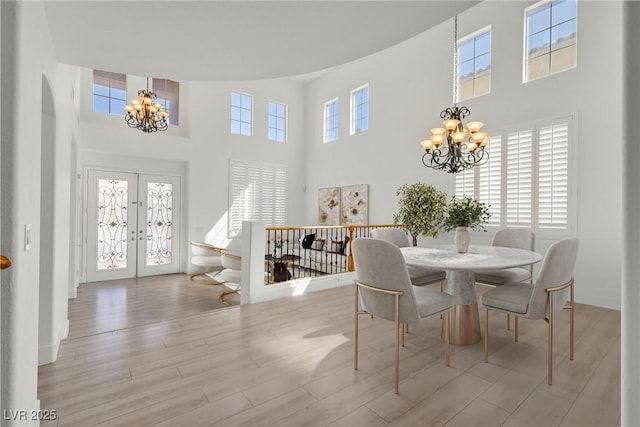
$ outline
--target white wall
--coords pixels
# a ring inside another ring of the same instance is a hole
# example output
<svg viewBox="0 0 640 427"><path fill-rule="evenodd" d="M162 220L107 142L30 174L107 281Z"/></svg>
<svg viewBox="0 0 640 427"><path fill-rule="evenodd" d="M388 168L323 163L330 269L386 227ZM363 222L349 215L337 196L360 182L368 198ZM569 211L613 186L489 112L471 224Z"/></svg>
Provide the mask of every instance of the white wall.
<svg viewBox="0 0 640 427"><path fill-rule="evenodd" d="M3 273L2 302L2 338L3 342L2 408L38 409L37 391L37 371L39 352L43 347L56 348L50 353L57 353L57 347L66 330L66 298L68 285L69 211L69 186L70 180L69 149L73 133L71 85L73 71L69 68L55 63L42 4L34 2L2 2L2 105L3 109L2 146L2 253L9 255L13 262L13 268ZM55 200L50 203L46 212L41 213L41 178L42 105L43 77L50 83L55 115L55 135L46 139L55 145L51 152L54 171L52 175ZM49 320L47 328L39 344L39 273L41 240L40 215L51 215L50 225L55 229L46 244L53 261L51 276L43 284L50 302L45 313ZM25 224L32 224L31 249L25 250Z"/></svg>
<svg viewBox="0 0 640 427"><path fill-rule="evenodd" d="M579 302L620 309L621 209L621 172L622 126L611 126L611 121L622 108L622 2L578 2L578 68L526 84L522 83L523 10L534 2L483 2L458 17L458 35L462 37L488 25L492 25L492 90L490 94L462 103L472 111L471 119L482 120L489 131L567 115L577 116L573 146L577 151L577 221L575 234L581 240L576 269L576 297ZM439 121L439 112L452 104L453 19L407 41L366 58L335 68L310 84L307 93L307 174L306 223L317 223L317 188L366 183L370 184L369 223L389 223L397 209L396 189L405 183L428 182L452 194L454 181L451 175L426 168L421 163L422 150L418 144ZM349 137L349 90L368 82L370 94L370 131ZM322 103L340 97L340 139L327 145L322 143ZM536 250L544 252L552 240L538 236ZM489 233L475 236L475 242L489 242ZM422 239L421 244L434 243L427 239ZM439 241L452 239L445 235ZM604 145L606 156L600 152Z"/></svg>

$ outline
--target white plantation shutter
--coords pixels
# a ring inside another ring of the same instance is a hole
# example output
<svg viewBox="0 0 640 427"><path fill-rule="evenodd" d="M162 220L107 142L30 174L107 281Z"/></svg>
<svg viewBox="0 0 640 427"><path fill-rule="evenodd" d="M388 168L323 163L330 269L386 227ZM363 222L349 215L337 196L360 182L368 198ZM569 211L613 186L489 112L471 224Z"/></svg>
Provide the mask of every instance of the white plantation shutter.
<svg viewBox="0 0 640 427"><path fill-rule="evenodd" d="M475 184L474 168L470 169L466 169L462 172L455 174L455 196L460 198L466 195L473 198L475 197L474 182Z"/></svg>
<svg viewBox="0 0 640 427"><path fill-rule="evenodd" d="M229 185L229 194L230 192L228 227L230 237L238 235L242 227L242 220L257 220L264 221L267 226L284 226L286 215L286 167L277 165L270 165L230 160Z"/></svg>
<svg viewBox="0 0 640 427"><path fill-rule="evenodd" d="M507 137L507 158L506 219L507 226L521 226L530 227L532 224L532 197L533 165L532 140L533 132L529 130L519 132L509 133Z"/></svg>
<svg viewBox="0 0 640 427"><path fill-rule="evenodd" d="M502 194L501 190L502 170L502 157L501 136L493 136L486 148L489 155L489 161L479 168L478 201L488 204L491 214L488 225L497 226L501 226L501 202Z"/></svg>
<svg viewBox="0 0 640 427"><path fill-rule="evenodd" d="M569 123L566 122L540 127L538 134L538 226L541 229L568 229L569 183Z"/></svg>

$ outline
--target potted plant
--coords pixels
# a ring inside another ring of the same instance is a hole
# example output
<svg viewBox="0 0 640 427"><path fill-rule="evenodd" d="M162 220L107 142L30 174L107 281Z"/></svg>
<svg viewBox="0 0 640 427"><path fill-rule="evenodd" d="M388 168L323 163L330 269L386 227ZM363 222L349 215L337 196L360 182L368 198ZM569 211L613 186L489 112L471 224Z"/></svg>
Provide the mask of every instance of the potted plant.
<svg viewBox="0 0 640 427"><path fill-rule="evenodd" d="M442 227L447 231L455 230L455 241L458 253L466 253L469 245L469 229L477 231L481 229L486 232L485 225L490 218L491 214L487 205L467 196L460 198L452 197L447 208L447 214Z"/></svg>
<svg viewBox="0 0 640 427"><path fill-rule="evenodd" d="M404 224L412 237L412 242L413 246L417 246L417 236L422 235L432 237L437 237L440 228L444 219L447 203L445 193L437 190L433 185L418 183L410 185L405 184L397 190L399 208L399 212L393 215L393 220L395 224Z"/></svg>

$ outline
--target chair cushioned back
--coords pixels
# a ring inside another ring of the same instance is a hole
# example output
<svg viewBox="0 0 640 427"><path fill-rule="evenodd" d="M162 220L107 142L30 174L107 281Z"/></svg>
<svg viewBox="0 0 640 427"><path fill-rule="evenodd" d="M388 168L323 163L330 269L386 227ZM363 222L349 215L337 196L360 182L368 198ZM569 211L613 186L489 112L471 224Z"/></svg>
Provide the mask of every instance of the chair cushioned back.
<svg viewBox="0 0 640 427"><path fill-rule="evenodd" d="M492 246L508 247L533 251L535 240L534 233L528 229L503 229L495 232L492 242Z"/></svg>
<svg viewBox="0 0 640 427"><path fill-rule="evenodd" d="M386 241L372 238L356 238L352 244L352 248L354 259L356 280L364 284L377 288L404 292L400 299L400 323L414 323L420 320L410 279L403 256L398 247ZM363 305L367 311L377 317L392 321L394 321L394 296L359 288Z"/></svg>
<svg viewBox="0 0 640 427"><path fill-rule="evenodd" d="M547 251L543 260L539 275L535 285L530 304L529 315L526 317L540 318L545 316L547 311L547 300L546 289L564 284L570 281L573 276L574 267L577 255L578 243L578 239L565 239L557 242L551 245ZM569 297L569 287L564 290L554 293L554 311L560 311Z"/></svg>
<svg viewBox="0 0 640 427"><path fill-rule="evenodd" d="M372 238L378 239L393 243L395 245L400 248L410 246L408 235L402 230L397 228L379 228L371 230L370 234Z"/></svg>

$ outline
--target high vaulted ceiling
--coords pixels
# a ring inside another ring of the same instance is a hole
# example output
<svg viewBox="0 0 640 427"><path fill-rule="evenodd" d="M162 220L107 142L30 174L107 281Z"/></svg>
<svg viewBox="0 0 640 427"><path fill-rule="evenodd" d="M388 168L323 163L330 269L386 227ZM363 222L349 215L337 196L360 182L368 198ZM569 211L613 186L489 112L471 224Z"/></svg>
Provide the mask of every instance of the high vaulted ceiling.
<svg viewBox="0 0 640 427"><path fill-rule="evenodd" d="M450 18L479 2L475 1L155 1L58 1L44 2L56 55L59 62L86 67L135 75L199 81L250 80L300 75L325 69L367 56L410 38Z"/></svg>

